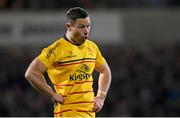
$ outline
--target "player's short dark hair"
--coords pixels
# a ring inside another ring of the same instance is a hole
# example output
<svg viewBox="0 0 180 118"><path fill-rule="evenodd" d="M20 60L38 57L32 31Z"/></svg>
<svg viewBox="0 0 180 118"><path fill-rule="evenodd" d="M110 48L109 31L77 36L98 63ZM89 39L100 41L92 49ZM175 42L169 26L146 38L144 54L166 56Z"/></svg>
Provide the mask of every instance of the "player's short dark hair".
<svg viewBox="0 0 180 118"><path fill-rule="evenodd" d="M89 16L87 11L82 8L78 7L74 7L74 8L69 9L67 13L67 22L73 22L80 18L85 18Z"/></svg>

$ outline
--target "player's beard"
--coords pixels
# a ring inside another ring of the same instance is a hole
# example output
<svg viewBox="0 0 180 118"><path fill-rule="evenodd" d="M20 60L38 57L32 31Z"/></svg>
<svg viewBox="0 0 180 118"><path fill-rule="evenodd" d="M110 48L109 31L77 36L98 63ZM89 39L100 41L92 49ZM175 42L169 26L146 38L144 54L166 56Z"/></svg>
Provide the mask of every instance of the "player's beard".
<svg viewBox="0 0 180 118"><path fill-rule="evenodd" d="M80 36L78 33L75 37L75 39L73 39L73 42L75 42L75 44L80 45L82 45L88 37L86 36ZM76 39L76 37L77 37L77 38Z"/></svg>
<svg viewBox="0 0 180 118"><path fill-rule="evenodd" d="M85 42L86 38L82 37L84 38L81 38L77 40L79 45L83 44Z"/></svg>

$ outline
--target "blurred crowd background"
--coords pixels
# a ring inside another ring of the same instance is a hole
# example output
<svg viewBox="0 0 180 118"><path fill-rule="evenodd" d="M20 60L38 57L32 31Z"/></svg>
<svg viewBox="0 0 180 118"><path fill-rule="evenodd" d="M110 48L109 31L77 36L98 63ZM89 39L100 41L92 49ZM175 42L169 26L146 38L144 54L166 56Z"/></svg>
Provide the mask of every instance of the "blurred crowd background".
<svg viewBox="0 0 180 118"><path fill-rule="evenodd" d="M96 116L119 116L123 117L128 116L180 116L180 48L180 42L179 44L180 37L173 37L177 39L170 42L169 44L167 39L165 45L162 38L158 37L161 43L152 43L155 45L139 44L138 40L134 41L130 43L126 42L114 43L100 43L99 46L112 71L112 82L103 110ZM53 116L53 104L50 98L42 95L32 88L24 76L25 71L32 60L40 53L42 48L46 47L49 44L33 45L21 45L15 44L7 45L1 44L0 47L0 116ZM54 11L68 9L75 6L80 6L92 10L104 9L107 10L113 9L120 10L132 10L137 9L141 11L145 8L152 9L165 9L179 11L180 4L180 0L0 0L0 20L1 18L1 13L13 13L17 11L19 13L29 11L33 13L50 11ZM95 71L94 76L94 86L96 92L97 90L97 79L98 75ZM120 40L125 40L127 36L125 36ZM151 37L151 41L158 39ZM46 79L50 85L47 74ZM130 41L134 40L132 36ZM0 34L1 36L3 32L1 31ZM176 28L179 27L177 23ZM165 34L169 32L162 32ZM60 37L63 34L59 34ZM133 45L133 42L137 43ZM0 25L0 30L2 26Z"/></svg>
<svg viewBox="0 0 180 118"><path fill-rule="evenodd" d="M109 9L110 8L121 8L140 7L177 7L180 5L180 1L178 0L50 0L52 1L46 0L0 0L0 8L3 10L15 10L20 9L20 10L24 9L29 10L39 10L50 9L54 10L55 9L61 9L69 7L79 6L89 8L97 8L104 7Z"/></svg>

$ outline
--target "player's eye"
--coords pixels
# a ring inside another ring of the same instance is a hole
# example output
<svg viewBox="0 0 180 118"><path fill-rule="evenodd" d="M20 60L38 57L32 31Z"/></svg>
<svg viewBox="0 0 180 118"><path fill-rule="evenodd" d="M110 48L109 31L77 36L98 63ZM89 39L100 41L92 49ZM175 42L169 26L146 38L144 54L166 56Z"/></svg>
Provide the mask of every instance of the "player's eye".
<svg viewBox="0 0 180 118"><path fill-rule="evenodd" d="M80 25L80 26L77 27L81 29L84 28L86 27L84 25Z"/></svg>
<svg viewBox="0 0 180 118"><path fill-rule="evenodd" d="M85 26L87 25L80 25L76 27L82 29L87 27L89 30L90 26L90 25Z"/></svg>

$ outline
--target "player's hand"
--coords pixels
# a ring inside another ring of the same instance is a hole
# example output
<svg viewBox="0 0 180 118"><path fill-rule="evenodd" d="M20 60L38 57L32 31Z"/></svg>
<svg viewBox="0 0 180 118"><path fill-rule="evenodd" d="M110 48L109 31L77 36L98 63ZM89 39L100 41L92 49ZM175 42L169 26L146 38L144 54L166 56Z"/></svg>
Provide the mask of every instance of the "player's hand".
<svg viewBox="0 0 180 118"><path fill-rule="evenodd" d="M104 104L105 98L97 97L95 97L94 100L94 104L93 111L97 113L98 112L101 110Z"/></svg>
<svg viewBox="0 0 180 118"><path fill-rule="evenodd" d="M63 104L64 100L62 96L62 95L55 93L52 95L52 100L56 105L58 103Z"/></svg>

